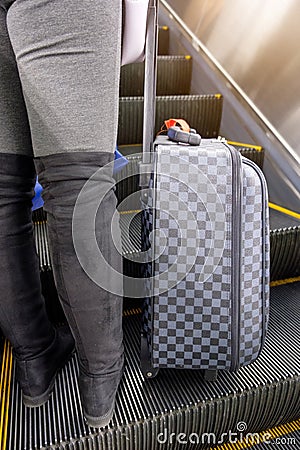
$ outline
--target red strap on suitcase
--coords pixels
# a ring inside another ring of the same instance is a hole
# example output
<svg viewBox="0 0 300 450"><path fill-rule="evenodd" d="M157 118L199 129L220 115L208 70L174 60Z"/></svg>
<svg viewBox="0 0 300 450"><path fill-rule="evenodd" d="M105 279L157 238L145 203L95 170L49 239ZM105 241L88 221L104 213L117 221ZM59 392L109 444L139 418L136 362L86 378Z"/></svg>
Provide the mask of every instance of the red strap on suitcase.
<svg viewBox="0 0 300 450"><path fill-rule="evenodd" d="M183 131L190 132L190 127L188 123L183 119L175 119L171 118L165 121L164 122L165 126L166 124L167 130L172 127L176 125L177 124L179 124L182 130Z"/></svg>

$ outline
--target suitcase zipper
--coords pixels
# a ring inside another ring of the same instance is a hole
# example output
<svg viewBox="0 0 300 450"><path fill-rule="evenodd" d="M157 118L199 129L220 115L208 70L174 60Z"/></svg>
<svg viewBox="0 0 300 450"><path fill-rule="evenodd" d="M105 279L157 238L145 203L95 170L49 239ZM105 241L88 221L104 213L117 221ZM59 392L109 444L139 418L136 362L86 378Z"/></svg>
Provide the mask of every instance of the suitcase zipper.
<svg viewBox="0 0 300 450"><path fill-rule="evenodd" d="M242 162L253 168L258 175L261 183L262 189L262 250L262 271L264 275L262 278L262 316L264 322L262 328L262 344L258 356L261 352L265 341L266 335L266 325L267 321L266 314L266 278L269 279L269 276L266 276L266 256L267 234L265 229L267 220L266 214L266 210L268 206L267 191L266 181L262 172L260 168L252 161L245 158Z"/></svg>
<svg viewBox="0 0 300 450"><path fill-rule="evenodd" d="M241 285L240 281L241 277L241 229L242 185L242 168L240 156L235 149L232 148L225 144L230 151L232 160L232 257L231 280L232 287L231 291L232 295L231 310L231 317L232 321L231 326L231 341L232 357L230 371L238 371L240 364L240 312L241 290Z"/></svg>

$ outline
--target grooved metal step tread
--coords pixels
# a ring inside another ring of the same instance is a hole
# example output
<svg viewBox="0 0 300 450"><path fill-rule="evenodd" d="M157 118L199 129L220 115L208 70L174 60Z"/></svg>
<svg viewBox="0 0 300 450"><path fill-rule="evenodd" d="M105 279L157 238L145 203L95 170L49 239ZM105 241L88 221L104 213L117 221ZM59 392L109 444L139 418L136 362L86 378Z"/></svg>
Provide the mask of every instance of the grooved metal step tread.
<svg viewBox="0 0 300 450"><path fill-rule="evenodd" d="M298 277L300 274L300 226L294 227L273 230L270 233L270 238L271 280L278 280L293 277Z"/></svg>
<svg viewBox="0 0 300 450"><path fill-rule="evenodd" d="M177 118L184 118L193 129L194 127L202 137L218 137L222 113L223 98L219 93L215 95L190 95L160 96L156 97L156 110L155 133L159 132L164 121L172 117ZM121 97L119 103L118 145L132 144L138 144L142 143L143 127L143 97Z"/></svg>
<svg viewBox="0 0 300 450"><path fill-rule="evenodd" d="M204 433L213 433L219 440L222 433L226 433L230 430L235 431L239 422L247 423L247 432L257 432L279 424L294 420L300 417L300 341L299 328L300 306L300 283L271 288L271 312L270 325L265 348L257 361L251 365L243 368L237 373L220 372L218 381L214 383L205 382L200 371L176 370L161 370L154 380L144 380L139 367L140 316L129 316L124 319L124 330L126 361L124 374L117 397L115 413L109 427L103 431L88 428L84 422L76 377L79 370L75 356L58 376L53 395L48 403L40 408L29 409L22 406L19 388L13 376L10 405L7 450L58 449L107 449L120 450L181 449L180 445L167 445L158 441L159 435L161 440L170 439L172 434L184 433L189 437L193 432L201 437ZM188 445L184 448L195 448ZM205 446L199 445L199 449Z"/></svg>
<svg viewBox="0 0 300 450"><path fill-rule="evenodd" d="M192 58L189 56L158 56L157 63L157 80L156 95L160 96L165 95L180 95L189 94L190 90L192 71ZM137 63L126 65L121 68L120 87L120 97L133 96L143 96L144 90L144 62Z"/></svg>

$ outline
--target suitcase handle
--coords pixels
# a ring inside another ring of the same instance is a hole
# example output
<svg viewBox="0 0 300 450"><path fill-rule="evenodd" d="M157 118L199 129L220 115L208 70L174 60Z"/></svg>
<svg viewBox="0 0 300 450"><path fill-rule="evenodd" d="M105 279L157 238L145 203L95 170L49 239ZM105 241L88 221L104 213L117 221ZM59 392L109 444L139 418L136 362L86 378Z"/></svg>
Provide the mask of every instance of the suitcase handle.
<svg viewBox="0 0 300 450"><path fill-rule="evenodd" d="M174 127L170 127L167 134L169 139L174 142L186 144L194 146L199 146L201 141L201 139L200 135L196 133L196 131L192 129L189 132L183 131L180 127L176 126L172 126Z"/></svg>
<svg viewBox="0 0 300 450"><path fill-rule="evenodd" d="M150 154L153 150L154 131L155 123L155 108L156 86L157 60L158 36L158 6L159 0L149 0L148 17L145 50L145 66L144 89L144 103L143 126L143 158L142 162L145 164L149 164L151 159Z"/></svg>

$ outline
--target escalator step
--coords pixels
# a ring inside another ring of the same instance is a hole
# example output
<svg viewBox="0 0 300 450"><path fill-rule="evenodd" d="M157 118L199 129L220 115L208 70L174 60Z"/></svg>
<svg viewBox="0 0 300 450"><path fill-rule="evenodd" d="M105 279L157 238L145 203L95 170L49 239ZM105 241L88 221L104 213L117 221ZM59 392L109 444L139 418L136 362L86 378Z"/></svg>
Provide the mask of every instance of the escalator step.
<svg viewBox="0 0 300 450"><path fill-rule="evenodd" d="M172 56L159 56L157 62L157 90L156 92L158 96L167 95L181 95L190 93L190 88L192 72L192 58L189 56ZM140 62L123 66L121 70L120 89L120 97L137 96L143 96L144 88L144 63Z"/></svg>
<svg viewBox="0 0 300 450"><path fill-rule="evenodd" d="M300 314L300 283L271 288L271 313L269 330L265 347L258 360L254 363L241 369L237 373L221 372L216 382L212 383L204 381L203 374L198 371L186 370L161 370L154 380L144 380L139 368L140 336L140 316L130 315L124 318L125 357L126 363L116 402L115 413L109 427L102 431L88 428L84 422L77 384L78 366L75 356L58 376L53 395L47 404L39 408L29 409L22 405L19 387L13 377L11 392L7 450L60 449L107 449L130 450L176 448L170 445L158 443L158 434L162 433L160 440L171 439L171 433L185 433L188 437L195 433L201 438L204 433L213 433L219 440L222 433L236 432L237 423L243 421L247 427L247 432L258 432L283 423L297 419L300 415L300 340L298 319ZM208 445L198 445L199 449Z"/></svg>
<svg viewBox="0 0 300 450"><path fill-rule="evenodd" d="M299 227L300 225L300 215L284 208L280 207L279 206L280 210L277 210L278 206L272 203L270 205L270 228L272 229L276 229L294 227Z"/></svg>
<svg viewBox="0 0 300 450"><path fill-rule="evenodd" d="M300 276L300 226L294 227L273 230L270 233L270 243L271 273L271 281L285 279Z"/></svg>
<svg viewBox="0 0 300 450"><path fill-rule="evenodd" d="M48 238L48 234L46 216L41 207L40 209L35 211L35 216L33 216L34 225L34 234L36 249L39 256L40 271L46 271L51 269L51 264L49 248L48 243L49 242ZM37 220L38 217L43 220Z"/></svg>
<svg viewBox="0 0 300 450"><path fill-rule="evenodd" d="M223 97L219 94L214 95L158 96L156 99L156 116L155 127L156 133L160 130L165 120L172 117L185 119L191 127L196 129L201 136L205 138L216 137L219 135L219 131L222 113ZM118 145L134 144L138 144L142 143L143 126L143 97L124 97L120 99L119 123L118 128Z"/></svg>
<svg viewBox="0 0 300 450"><path fill-rule="evenodd" d="M118 201L119 209L126 211L136 209L140 207L140 200L139 173L139 165L141 161L141 153L137 153L139 154L127 155L128 164L120 171L116 173L115 177L116 185L116 194ZM123 155L124 153L122 148Z"/></svg>
<svg viewBox="0 0 300 450"><path fill-rule="evenodd" d="M243 156L251 160L257 164L262 170L263 168L264 156L264 151L263 147L259 146L253 146L248 144L238 143L232 141L228 141L228 145L229 144L237 149L242 155Z"/></svg>
<svg viewBox="0 0 300 450"><path fill-rule="evenodd" d="M32 218L33 222L43 222L47 220L47 215L43 208L41 208L34 210L32 213Z"/></svg>

